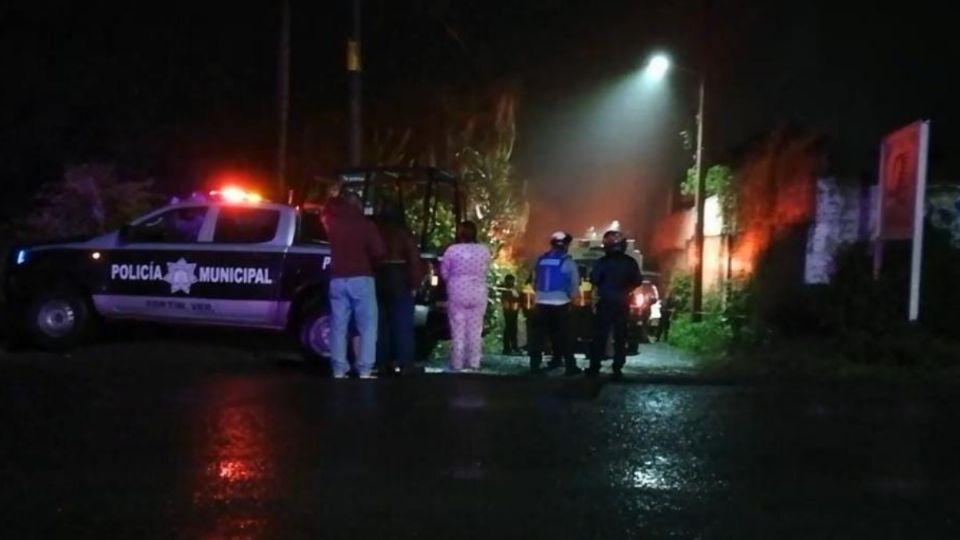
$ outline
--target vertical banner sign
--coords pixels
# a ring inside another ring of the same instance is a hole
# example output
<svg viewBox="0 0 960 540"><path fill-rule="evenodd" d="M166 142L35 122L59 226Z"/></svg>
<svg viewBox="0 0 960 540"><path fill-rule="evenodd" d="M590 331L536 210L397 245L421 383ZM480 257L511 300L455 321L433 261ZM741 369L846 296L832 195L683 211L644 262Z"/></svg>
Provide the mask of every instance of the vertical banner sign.
<svg viewBox="0 0 960 540"><path fill-rule="evenodd" d="M875 274L879 274L882 264L883 242L889 240L912 240L909 304L908 318L912 321L917 320L919 309L920 272L922 255L923 225L929 138L929 121L918 121L888 135L881 144L881 158L879 168L878 197L878 215L875 248Z"/></svg>

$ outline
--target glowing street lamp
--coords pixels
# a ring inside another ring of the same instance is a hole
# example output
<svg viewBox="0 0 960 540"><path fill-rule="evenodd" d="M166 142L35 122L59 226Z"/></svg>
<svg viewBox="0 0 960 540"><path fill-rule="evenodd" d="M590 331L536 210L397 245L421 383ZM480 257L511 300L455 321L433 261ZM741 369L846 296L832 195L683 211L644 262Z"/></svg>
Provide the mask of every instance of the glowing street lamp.
<svg viewBox="0 0 960 540"><path fill-rule="evenodd" d="M670 58L663 53L653 55L650 59L644 71L652 80L658 81L664 78L671 66Z"/></svg>
<svg viewBox="0 0 960 540"><path fill-rule="evenodd" d="M677 70L685 71L697 76L699 80L698 113L696 118L697 126L697 137L695 159L695 174L697 179L695 196L696 212L695 235L695 247L692 300L692 315L694 321L700 321L702 310L703 284L703 269L705 202L706 195L705 178L702 172L703 136L704 116L705 80L703 73L683 68ZM668 56L662 53L657 53L650 57L644 72L652 81L661 81L673 65Z"/></svg>

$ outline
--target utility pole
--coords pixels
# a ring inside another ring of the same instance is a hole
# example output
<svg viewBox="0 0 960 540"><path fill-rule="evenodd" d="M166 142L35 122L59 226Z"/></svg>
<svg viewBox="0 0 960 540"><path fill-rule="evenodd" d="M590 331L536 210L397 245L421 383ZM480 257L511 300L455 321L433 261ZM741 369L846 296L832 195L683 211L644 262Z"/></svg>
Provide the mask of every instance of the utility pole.
<svg viewBox="0 0 960 540"><path fill-rule="evenodd" d="M282 6L281 25L278 53L278 135L277 158L277 184L278 200L287 200L287 156L289 112L290 62L290 41L291 27L290 0L283 0Z"/></svg>
<svg viewBox="0 0 960 540"><path fill-rule="evenodd" d="M702 169L703 151L704 106L705 94L705 77L701 71L700 76L697 121L697 145L695 157L696 191L695 260L693 280L692 319L696 322L700 322L702 315L703 283L704 231L706 188L705 176Z"/></svg>
<svg viewBox="0 0 960 540"><path fill-rule="evenodd" d="M697 175L695 245L696 256L693 280L692 319L696 323L702 321L703 305L704 236L704 230L706 190L706 180L703 169L705 106L705 89L708 64L709 45L711 41L710 30L708 23L711 19L710 14L712 10L712 0L703 0L700 9L700 33L699 69L697 70L699 77L697 125L697 145L695 161L695 170Z"/></svg>
<svg viewBox="0 0 960 540"><path fill-rule="evenodd" d="M349 82L349 123L350 127L349 138L349 161L352 166L360 166L362 159L362 54L361 46L362 14L362 0L352 0L352 32L347 41L347 52L346 65Z"/></svg>

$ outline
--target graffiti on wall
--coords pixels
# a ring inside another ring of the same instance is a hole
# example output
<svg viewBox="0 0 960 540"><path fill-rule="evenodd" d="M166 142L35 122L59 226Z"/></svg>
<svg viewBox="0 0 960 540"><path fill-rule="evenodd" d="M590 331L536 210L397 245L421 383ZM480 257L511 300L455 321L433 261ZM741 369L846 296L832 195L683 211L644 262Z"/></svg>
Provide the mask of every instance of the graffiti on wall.
<svg viewBox="0 0 960 540"><path fill-rule="evenodd" d="M814 217L809 227L806 252L804 281L809 284L819 284L828 283L834 271L835 255L840 246L869 238L875 224L876 189L863 189L856 185L842 185L832 178L822 178L817 180L816 206Z"/></svg>
<svg viewBox="0 0 960 540"><path fill-rule="evenodd" d="M805 282L811 284L828 283L834 271L835 254L842 245L873 239L876 226L877 204L875 187L867 189L856 186L846 186L839 184L834 179L826 178L817 181L816 210L808 234L805 268ZM960 185L939 184L927 187L925 217L928 225L950 232L953 246L960 249Z"/></svg>

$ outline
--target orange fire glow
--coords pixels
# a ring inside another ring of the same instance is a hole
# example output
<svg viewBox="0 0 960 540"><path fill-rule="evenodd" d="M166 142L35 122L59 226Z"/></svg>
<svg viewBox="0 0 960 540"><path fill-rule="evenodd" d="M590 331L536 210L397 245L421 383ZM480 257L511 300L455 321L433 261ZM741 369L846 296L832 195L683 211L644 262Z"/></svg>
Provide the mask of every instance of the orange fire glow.
<svg viewBox="0 0 960 540"><path fill-rule="evenodd" d="M794 225L808 221L814 213L816 201L816 179L822 166L823 155L818 149L818 140L814 135L783 132L773 134L765 146L760 147L738 172L739 181L738 200L740 233L734 246L732 263L734 273L752 273L758 260L782 231Z"/></svg>

